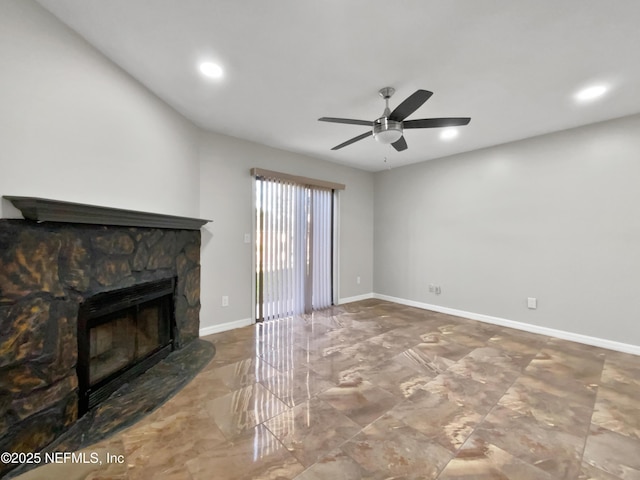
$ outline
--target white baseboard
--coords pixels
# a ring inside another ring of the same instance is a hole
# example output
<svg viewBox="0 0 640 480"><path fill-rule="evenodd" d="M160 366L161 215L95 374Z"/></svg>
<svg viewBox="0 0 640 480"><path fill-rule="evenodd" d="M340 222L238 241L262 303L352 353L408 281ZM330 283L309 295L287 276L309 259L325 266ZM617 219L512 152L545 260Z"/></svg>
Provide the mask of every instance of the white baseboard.
<svg viewBox="0 0 640 480"><path fill-rule="evenodd" d="M392 302L400 304L447 314L498 325L538 334L549 336L584 344L636 355L640 355L640 346L619 342L551 328L511 320L497 317L430 304L374 293L373 298Z"/></svg>
<svg viewBox="0 0 640 480"><path fill-rule="evenodd" d="M247 319L243 319L210 326L204 327L199 330L199 335L200 337L213 334L222 332L251 325L255 323L252 319L248 318Z"/></svg>
<svg viewBox="0 0 640 480"><path fill-rule="evenodd" d="M341 298L338 301L338 305L360 301L368 299L374 298L374 293L369 293L356 296Z"/></svg>

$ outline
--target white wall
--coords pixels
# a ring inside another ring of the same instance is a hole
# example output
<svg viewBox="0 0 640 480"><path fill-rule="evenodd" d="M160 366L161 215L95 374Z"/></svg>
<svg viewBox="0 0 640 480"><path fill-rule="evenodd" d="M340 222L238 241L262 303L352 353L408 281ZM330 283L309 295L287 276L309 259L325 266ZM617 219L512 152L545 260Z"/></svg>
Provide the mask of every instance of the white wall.
<svg viewBox="0 0 640 480"><path fill-rule="evenodd" d="M242 241L252 228L250 167L258 167L346 183L347 189L341 193L340 298L376 293L414 301L438 305L636 345L640 345L640 330L636 326L640 309L640 216L636 213L640 200L640 115L406 167L375 175L217 134L200 131L31 0L1 0L0 15L0 195L35 196L171 214L210 218L214 221L203 230L201 327L213 327L251 318L251 247ZM0 204L0 217L20 216L4 199ZM428 283L442 285L442 296L427 293ZM526 297L538 297L539 309L527 310ZM220 307L221 295L230 296L230 307Z"/></svg>
<svg viewBox="0 0 640 480"><path fill-rule="evenodd" d="M177 215L198 216L198 184L197 129L32 0L1 0L0 9L0 195L34 196ZM4 199L0 206L0 217L20 217L20 213Z"/></svg>
<svg viewBox="0 0 640 480"><path fill-rule="evenodd" d="M373 174L371 173L321 161L227 136L213 133L204 133L201 140L200 191L201 206L200 217L214 220L203 229L202 242L202 294L201 327L213 332L219 325L248 323L251 318L252 245L243 243L244 233L252 233L254 209L252 202L253 182L249 172L252 167L262 168L346 184L346 190L340 192L340 268L339 272L340 298L371 294L373 287ZM229 307L221 307L222 295L229 295ZM356 283L356 276L361 276L361 284Z"/></svg>
<svg viewBox="0 0 640 480"><path fill-rule="evenodd" d="M341 249L346 253L340 261L340 298L372 293L373 286L373 174L215 134L202 132L115 65L32 0L1 0L0 9L0 195L34 196L160 213L210 218L215 221L203 230L202 267L202 327L249 319L251 315L251 246L243 243L243 234L251 232L252 220L250 167L260 167L346 183L348 189L341 194ZM0 202L0 218L19 218L20 214L7 200ZM230 296L230 307L222 309L219 303L222 295ZM361 276L361 284L356 284L356 276Z"/></svg>
<svg viewBox="0 0 640 480"><path fill-rule="evenodd" d="M640 303L640 115L636 115L375 174L374 289L376 293L423 303L436 305L634 345L640 345L639 313ZM527 310L526 297L538 297L538 310ZM441 284L442 295L428 293L428 283Z"/></svg>

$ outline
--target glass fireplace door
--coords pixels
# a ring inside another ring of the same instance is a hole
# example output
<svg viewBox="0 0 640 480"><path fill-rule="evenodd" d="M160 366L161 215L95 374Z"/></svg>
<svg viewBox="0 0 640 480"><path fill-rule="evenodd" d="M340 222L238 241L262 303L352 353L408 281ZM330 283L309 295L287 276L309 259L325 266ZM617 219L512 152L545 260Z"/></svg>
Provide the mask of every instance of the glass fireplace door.
<svg viewBox="0 0 640 480"><path fill-rule="evenodd" d="M166 343L167 339L160 336L161 306L154 302L121 311L114 315L102 319L100 323L92 325L89 330L89 384L94 385L132 363L147 356Z"/></svg>
<svg viewBox="0 0 640 480"><path fill-rule="evenodd" d="M174 294L175 280L173 278L95 295L82 304L78 319L78 351L79 413L81 415L108 396L131 378L143 372L173 349L174 311Z"/></svg>

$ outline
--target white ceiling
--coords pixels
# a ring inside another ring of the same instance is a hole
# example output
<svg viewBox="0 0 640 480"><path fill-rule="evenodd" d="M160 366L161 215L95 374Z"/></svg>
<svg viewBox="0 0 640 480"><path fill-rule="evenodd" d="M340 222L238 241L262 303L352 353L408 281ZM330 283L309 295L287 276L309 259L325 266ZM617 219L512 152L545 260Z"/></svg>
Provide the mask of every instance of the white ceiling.
<svg viewBox="0 0 640 480"><path fill-rule="evenodd" d="M413 163L640 112L640 0L396 0L80 0L38 0L49 10L121 67L188 118L205 129L372 171ZM460 128L460 137L448 142L440 141L438 129L405 131L409 150L398 152L369 138L334 152L330 148L366 131L366 127L317 122L322 115L372 120L380 116L385 105L376 92L385 85L397 88L390 109L419 88L433 91L435 95L408 119L448 116L472 116L470 125ZM578 88L602 81L612 86L607 97L587 105L576 105L571 96ZM222 65L226 73L221 81L208 80L199 75L197 64L209 59Z"/></svg>

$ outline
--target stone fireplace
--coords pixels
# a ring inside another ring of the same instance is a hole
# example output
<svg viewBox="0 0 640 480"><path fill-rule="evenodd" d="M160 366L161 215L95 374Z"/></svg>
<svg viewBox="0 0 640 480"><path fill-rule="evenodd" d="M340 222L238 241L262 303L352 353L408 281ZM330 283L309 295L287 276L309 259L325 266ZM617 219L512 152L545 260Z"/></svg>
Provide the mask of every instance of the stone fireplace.
<svg viewBox="0 0 640 480"><path fill-rule="evenodd" d="M200 301L200 226L207 221L43 200L12 197L12 201L22 210L26 220L0 220L0 451L27 452L39 451L58 437L76 421L81 413L118 388L112 381L120 374L125 380L157 358L198 338Z"/></svg>

